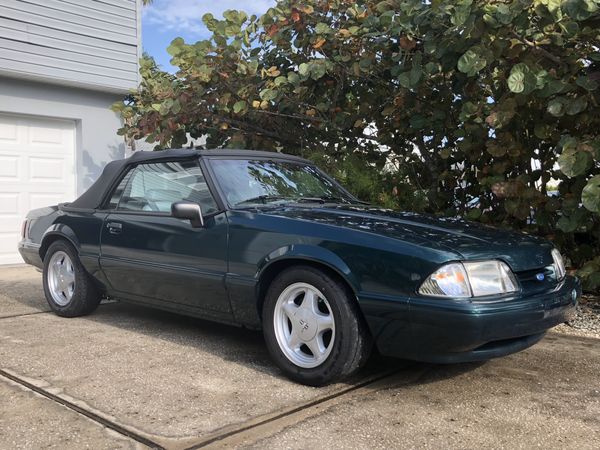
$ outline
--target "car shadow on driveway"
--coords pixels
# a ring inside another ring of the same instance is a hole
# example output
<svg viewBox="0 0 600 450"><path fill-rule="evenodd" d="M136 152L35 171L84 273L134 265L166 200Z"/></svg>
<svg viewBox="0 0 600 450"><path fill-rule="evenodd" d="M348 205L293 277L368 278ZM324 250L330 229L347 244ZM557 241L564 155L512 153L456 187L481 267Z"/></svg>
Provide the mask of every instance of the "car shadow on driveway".
<svg viewBox="0 0 600 450"><path fill-rule="evenodd" d="M103 304L95 313L83 318L109 326L187 346L200 352L208 352L214 356L230 363L247 366L271 376L286 379L271 360L264 342L262 332L210 321L123 302L115 301ZM387 374L397 374L389 379L391 386L396 384L393 380L403 384L402 380L397 379L407 372L414 373L427 372L428 376L419 378L418 383L430 383L462 374L480 367L485 362L444 365L430 364L380 356L375 349L374 354L363 369L358 374L344 381L349 384L359 383L366 378L377 377Z"/></svg>
<svg viewBox="0 0 600 450"><path fill-rule="evenodd" d="M89 320L140 335L161 339L193 349L200 353L207 352L223 361L250 367L263 373L285 379L270 359L261 332L163 311L147 307L116 301L104 301L93 314L76 320ZM51 313L45 299L41 282L41 274L29 267L20 266L3 269L0 281L0 318L43 313ZM373 377L390 372L419 371L435 366L427 364L383 357L375 353L366 366L354 377L345 381L349 384L356 384L369 377ZM448 377L473 369L478 366L457 364L433 370Z"/></svg>

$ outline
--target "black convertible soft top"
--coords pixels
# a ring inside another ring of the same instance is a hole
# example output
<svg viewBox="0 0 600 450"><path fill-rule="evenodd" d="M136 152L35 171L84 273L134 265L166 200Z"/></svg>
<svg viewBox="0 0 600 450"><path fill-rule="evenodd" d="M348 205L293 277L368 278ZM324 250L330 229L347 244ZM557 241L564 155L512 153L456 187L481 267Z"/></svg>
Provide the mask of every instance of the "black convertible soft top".
<svg viewBox="0 0 600 450"><path fill-rule="evenodd" d="M106 165L98 179L80 196L75 200L66 206L67 208L88 209L96 209L100 207L107 193L113 186L128 166L152 161L186 159L190 158L207 157L231 157L254 158L273 158L291 160L300 162L309 163L307 160L294 156L281 153L273 152L250 150L234 150L224 149L208 150L186 149L169 149L171 150L149 151L141 151L133 153L130 157L110 162Z"/></svg>

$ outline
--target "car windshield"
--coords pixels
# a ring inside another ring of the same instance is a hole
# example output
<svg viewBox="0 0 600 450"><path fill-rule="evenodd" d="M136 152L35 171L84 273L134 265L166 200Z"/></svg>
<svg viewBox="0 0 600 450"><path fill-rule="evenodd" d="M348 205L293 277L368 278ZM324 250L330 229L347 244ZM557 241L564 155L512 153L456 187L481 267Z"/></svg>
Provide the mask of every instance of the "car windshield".
<svg viewBox="0 0 600 450"><path fill-rule="evenodd" d="M341 203L356 203L357 200L344 191L341 187L322 174L315 166L299 162L272 160L213 159L211 165L216 177L229 205L233 207L242 207L248 205L292 202Z"/></svg>

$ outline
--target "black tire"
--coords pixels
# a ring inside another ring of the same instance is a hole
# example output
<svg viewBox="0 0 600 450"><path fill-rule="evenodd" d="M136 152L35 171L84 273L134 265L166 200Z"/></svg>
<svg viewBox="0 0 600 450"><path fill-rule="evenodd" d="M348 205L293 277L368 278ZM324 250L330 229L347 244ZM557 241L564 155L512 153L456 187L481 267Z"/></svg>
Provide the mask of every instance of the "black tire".
<svg viewBox="0 0 600 450"><path fill-rule="evenodd" d="M101 296L93 281L82 265L75 250L71 244L64 240L58 240L51 244L46 253L44 258L43 279L43 285L46 298L49 305L53 312L62 317L76 317L86 315L92 313L98 306L101 300ZM67 254L72 262L75 279L74 287L72 296L66 305L59 305L54 299L50 290L48 277L49 267L49 263L53 255L58 252L63 252Z"/></svg>
<svg viewBox="0 0 600 450"><path fill-rule="evenodd" d="M263 306L262 316L263 320L263 332L268 350L272 358L279 368L291 379L302 384L313 386L322 386L340 380L353 374L361 368L369 358L372 347L372 338L352 293L342 282L313 267L298 265L285 270L274 279L268 288ZM328 356L319 366L312 368L300 367L291 361L280 347L276 336L275 325L275 310L278 298L286 288L295 283L307 283L317 288L326 298L335 321L335 337L331 351Z"/></svg>

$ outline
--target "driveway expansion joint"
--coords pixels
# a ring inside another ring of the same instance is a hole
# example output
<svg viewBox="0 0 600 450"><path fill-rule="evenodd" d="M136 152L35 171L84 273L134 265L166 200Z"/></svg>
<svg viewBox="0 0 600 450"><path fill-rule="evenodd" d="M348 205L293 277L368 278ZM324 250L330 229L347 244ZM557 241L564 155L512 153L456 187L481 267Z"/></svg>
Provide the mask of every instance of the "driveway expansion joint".
<svg viewBox="0 0 600 450"><path fill-rule="evenodd" d="M240 424L231 429L226 429L218 430L211 435L200 440L196 443L185 448L185 450L195 450L217 444L221 441L266 425L275 423L281 420L298 413L318 407L323 404L339 398L371 385L375 384L400 372L401 368L397 370L389 370L369 378L351 386L318 398L311 401L283 411L264 415L262 417L254 418Z"/></svg>
<svg viewBox="0 0 600 450"><path fill-rule="evenodd" d="M1 315L0 320L16 318L29 316L43 314L51 313L53 311L37 311L35 312L27 313L10 315L6 316L2 316Z"/></svg>
<svg viewBox="0 0 600 450"><path fill-rule="evenodd" d="M127 428L105 418L57 395L51 393L46 390L27 381L5 370L0 369L0 376L13 382L46 398L90 419L95 422L124 436L136 441L153 449L160 450L166 450L165 447Z"/></svg>

